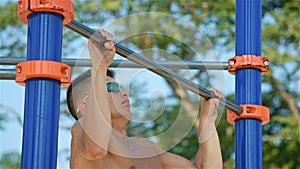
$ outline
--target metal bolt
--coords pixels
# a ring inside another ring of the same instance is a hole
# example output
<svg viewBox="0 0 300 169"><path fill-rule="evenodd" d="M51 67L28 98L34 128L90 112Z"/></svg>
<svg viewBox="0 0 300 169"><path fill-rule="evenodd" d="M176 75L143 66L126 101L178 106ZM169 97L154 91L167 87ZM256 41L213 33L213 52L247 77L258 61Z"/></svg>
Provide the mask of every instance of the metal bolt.
<svg viewBox="0 0 300 169"><path fill-rule="evenodd" d="M264 65L269 65L269 61L264 61Z"/></svg>
<svg viewBox="0 0 300 169"><path fill-rule="evenodd" d="M20 69L19 68L17 72L20 74L22 70Z"/></svg>
<svg viewBox="0 0 300 169"><path fill-rule="evenodd" d="M67 70L66 69L63 73L66 75L67 74Z"/></svg>
<svg viewBox="0 0 300 169"><path fill-rule="evenodd" d="M236 63L232 60L230 61L229 62L229 63L231 66L235 64Z"/></svg>
<svg viewBox="0 0 300 169"><path fill-rule="evenodd" d="M246 111L248 114L250 112L250 108L247 108Z"/></svg>

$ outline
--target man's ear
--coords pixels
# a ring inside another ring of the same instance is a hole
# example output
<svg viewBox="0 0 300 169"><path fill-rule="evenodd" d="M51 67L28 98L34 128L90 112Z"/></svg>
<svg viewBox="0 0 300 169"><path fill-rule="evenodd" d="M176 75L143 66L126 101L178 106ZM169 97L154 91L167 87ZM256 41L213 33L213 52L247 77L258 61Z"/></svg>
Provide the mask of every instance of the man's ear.
<svg viewBox="0 0 300 169"><path fill-rule="evenodd" d="M79 109L81 114L84 112L85 112L86 105L86 101L79 101L77 104L77 108Z"/></svg>

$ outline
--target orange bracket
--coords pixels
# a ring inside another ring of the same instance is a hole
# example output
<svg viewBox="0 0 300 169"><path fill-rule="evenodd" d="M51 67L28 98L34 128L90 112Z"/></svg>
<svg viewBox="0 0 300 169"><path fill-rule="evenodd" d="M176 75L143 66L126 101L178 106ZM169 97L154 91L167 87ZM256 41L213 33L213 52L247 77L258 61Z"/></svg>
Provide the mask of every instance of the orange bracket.
<svg viewBox="0 0 300 169"><path fill-rule="evenodd" d="M254 55L242 55L240 56L236 56L228 60L228 70L231 74L235 75L235 73L237 69L248 68L253 68L261 70L262 75L264 75L268 72L269 68L269 60L265 57L258 56Z"/></svg>
<svg viewBox="0 0 300 169"><path fill-rule="evenodd" d="M241 109L242 107L242 113L238 115L235 113L229 110L227 110L227 121L231 124L235 124L235 121L242 118L244 119L246 118L257 119L261 120L263 125L268 123L270 120L270 115L269 108L265 107L266 106L257 105L243 104L245 105L240 105Z"/></svg>
<svg viewBox="0 0 300 169"><path fill-rule="evenodd" d="M63 63L59 62L44 60L34 60L30 61L27 61L19 63L16 67L16 77L15 79L17 83L24 86L27 79L34 78L48 78L55 79L61 82L61 87L68 87L71 83L71 67Z"/></svg>
<svg viewBox="0 0 300 169"><path fill-rule="evenodd" d="M63 22L64 26L65 25L69 23L73 20L74 16L74 6L72 1L70 0L19 0L18 3L18 16L21 21L25 23L28 23L28 16L34 12L50 12L57 13L63 16L64 17Z"/></svg>

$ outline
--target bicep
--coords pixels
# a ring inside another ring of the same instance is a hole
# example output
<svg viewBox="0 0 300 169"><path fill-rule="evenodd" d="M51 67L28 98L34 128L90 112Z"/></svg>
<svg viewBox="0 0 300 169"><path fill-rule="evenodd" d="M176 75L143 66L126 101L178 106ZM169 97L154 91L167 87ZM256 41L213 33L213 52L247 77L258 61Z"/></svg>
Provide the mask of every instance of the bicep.
<svg viewBox="0 0 300 169"><path fill-rule="evenodd" d="M159 155L160 159L164 169L175 169L173 168L180 169L196 169L192 162L191 162L185 158L178 155L167 152L164 153Z"/></svg>

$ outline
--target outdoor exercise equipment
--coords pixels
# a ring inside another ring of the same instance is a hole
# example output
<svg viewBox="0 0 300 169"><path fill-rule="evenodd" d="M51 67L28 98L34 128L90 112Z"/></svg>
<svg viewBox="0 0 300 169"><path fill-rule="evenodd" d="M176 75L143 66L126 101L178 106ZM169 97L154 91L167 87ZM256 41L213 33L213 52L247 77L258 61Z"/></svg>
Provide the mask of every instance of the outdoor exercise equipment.
<svg viewBox="0 0 300 169"><path fill-rule="evenodd" d="M71 82L71 70L69 66L61 63L62 33L62 26L73 20L73 3L69 0L59 1L61 0L42 0L38 1L28 0L20 0L18 3L18 14L20 20L28 24L27 53L27 61L20 63L16 66L16 82L23 84L26 82L25 93L25 101L22 152L21 168L25 169L42 168L56 168L58 136L58 128L60 101L60 88L61 82L66 84Z"/></svg>
<svg viewBox="0 0 300 169"><path fill-rule="evenodd" d="M118 54L132 61L137 63L163 77L171 81L173 81L182 86L207 99L215 97L212 92L211 92L207 89L198 85L191 81L186 79L167 68L144 56L133 51L119 43L115 43L116 51ZM103 38L99 33L92 29L74 20L72 22L65 26L75 31L83 36L87 38L92 38L98 42L102 44L106 41ZM239 106L237 106L231 102L222 99L220 102L222 104L228 109L236 113L236 114L240 114L242 110Z"/></svg>
<svg viewBox="0 0 300 169"><path fill-rule="evenodd" d="M28 24L27 57L27 61L19 63L16 67L16 81L22 85L26 85L25 92L25 105L23 135L22 162L22 168L56 168L57 148L58 123L60 88L70 84L71 76L71 70L70 66L61 62L62 24L87 38L93 38L100 43L104 42L102 37L95 31L73 20L73 4L71 0L42 0L38 1L30 0L19 0L18 5L18 11L20 20ZM269 119L269 109L261 105L261 75L264 75L268 70L269 59L261 57L261 24L262 6L261 1L245 0L236 0L236 57L229 59L228 64L228 69L230 73L235 74L236 78L236 99L237 105L225 100L220 101L228 110L228 121L233 124L235 123L236 157L236 168L262 168L262 124L268 123ZM178 75L166 67L142 55L138 54L122 45L116 42L115 46L118 54L172 81L176 81L180 85L208 99L215 97L212 92Z"/></svg>

